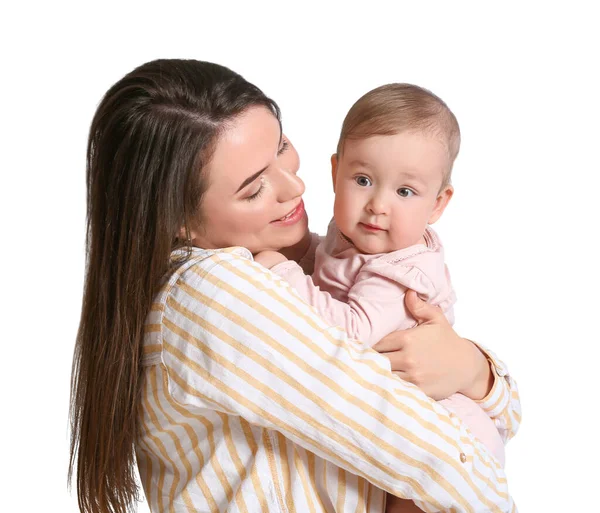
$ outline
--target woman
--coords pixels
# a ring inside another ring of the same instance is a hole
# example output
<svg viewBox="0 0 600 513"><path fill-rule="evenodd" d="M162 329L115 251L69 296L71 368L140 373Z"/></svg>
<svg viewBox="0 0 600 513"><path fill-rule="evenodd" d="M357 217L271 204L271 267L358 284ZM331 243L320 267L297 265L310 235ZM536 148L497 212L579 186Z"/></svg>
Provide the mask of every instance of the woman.
<svg viewBox="0 0 600 513"><path fill-rule="evenodd" d="M112 86L102 101L92 123L88 149L88 263L82 315L75 354L73 375L71 472L76 465L80 510L87 512L125 512L135 497L134 450L151 511L384 511L385 492L415 501L423 510L510 511L513 507L501 468L460 422L408 381L415 383L435 399L459 392L479 401L507 439L515 433L519 411L518 394L502 363L456 335L437 311L410 295L407 305L422 325L410 331L389 335L378 347L389 359L348 339L345 333L324 323L286 284L251 260L254 252L283 248L309 270L312 251L302 199L304 185L296 175L299 165L297 153L281 131L279 108L259 90L225 67L199 61L162 60L145 64ZM406 381L398 380L390 371L390 364Z"/></svg>

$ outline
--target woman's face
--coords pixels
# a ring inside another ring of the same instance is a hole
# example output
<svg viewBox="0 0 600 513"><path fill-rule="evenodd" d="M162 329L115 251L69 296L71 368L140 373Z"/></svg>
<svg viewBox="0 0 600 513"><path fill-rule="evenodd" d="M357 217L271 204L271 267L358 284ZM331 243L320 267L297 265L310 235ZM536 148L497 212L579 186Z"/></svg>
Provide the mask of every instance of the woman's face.
<svg viewBox="0 0 600 513"><path fill-rule="evenodd" d="M231 122L218 140L211 162L206 166L204 179L209 183L201 201L199 227L191 232L194 245L206 249L242 246L254 253L265 250L278 250L292 245L299 241L306 232L308 222L301 196L305 189L303 181L296 176L299 166L299 158L295 149L282 133L277 118L266 107L252 107Z"/></svg>

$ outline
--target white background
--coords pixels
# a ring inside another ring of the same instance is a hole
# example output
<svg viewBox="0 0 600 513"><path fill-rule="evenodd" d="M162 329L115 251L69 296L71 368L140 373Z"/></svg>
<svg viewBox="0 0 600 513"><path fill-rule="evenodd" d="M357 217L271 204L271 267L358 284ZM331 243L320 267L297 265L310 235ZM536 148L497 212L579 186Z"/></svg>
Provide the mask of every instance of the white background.
<svg viewBox="0 0 600 513"><path fill-rule="evenodd" d="M143 62L160 57L195 58L227 65L258 85L281 105L285 130L302 156L301 174L307 185L305 201L313 230L324 231L333 206L328 166L345 112L358 97L373 87L392 81L411 82L430 88L448 103L460 122L464 142L454 172L455 197L438 225L458 296L457 331L494 349L506 361L520 385L523 407L523 428L507 449L509 486L522 512L598 511L599 447L597 429L599 314L598 204L600 164L599 53L598 18L586 4L447 2L365 2L359 7L317 3L215 2L115 3L99 2L68 5L54 2L20 3L18 8L4 8L1 17L0 138L2 251L2 441L2 511L76 511L76 500L66 489L70 365L79 312L84 268L84 164L87 129L101 96L120 77Z"/></svg>

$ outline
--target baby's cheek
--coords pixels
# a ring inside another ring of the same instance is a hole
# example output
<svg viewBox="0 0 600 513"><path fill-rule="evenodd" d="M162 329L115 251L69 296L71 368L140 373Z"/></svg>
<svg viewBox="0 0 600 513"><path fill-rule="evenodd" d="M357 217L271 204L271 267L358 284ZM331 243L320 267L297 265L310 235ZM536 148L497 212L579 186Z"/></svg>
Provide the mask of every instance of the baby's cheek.
<svg viewBox="0 0 600 513"><path fill-rule="evenodd" d="M342 229L347 226L349 219L349 210L346 202L345 202L336 195L336 199L334 203L334 215L338 228Z"/></svg>

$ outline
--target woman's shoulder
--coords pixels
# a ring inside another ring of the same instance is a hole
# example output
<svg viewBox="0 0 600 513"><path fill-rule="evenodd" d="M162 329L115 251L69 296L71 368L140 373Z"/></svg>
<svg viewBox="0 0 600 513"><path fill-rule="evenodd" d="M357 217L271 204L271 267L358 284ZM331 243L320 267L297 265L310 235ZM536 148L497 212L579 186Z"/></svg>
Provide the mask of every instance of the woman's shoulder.
<svg viewBox="0 0 600 513"><path fill-rule="evenodd" d="M231 247L220 249L212 249L208 250L199 248L195 248L190 252L179 250L174 251L171 255L171 268L164 280L164 284L161 292L165 295L169 295L173 288L178 286L178 284L186 284L190 285L200 281L208 275L217 271L220 267L235 266L246 266L254 260L251 253L248 249L241 247Z"/></svg>
<svg viewBox="0 0 600 513"><path fill-rule="evenodd" d="M171 255L171 268L164 278L161 286L152 303L145 325L145 337L144 360L153 361L152 356L156 357L160 352L164 325L179 324L182 319L190 314L204 316L208 307L213 303L216 289L235 287L230 277L224 274L236 275L241 273L237 269L244 269L246 273L259 267L253 261L252 255L246 248L232 247L215 250L207 250L195 248L190 252L183 250L174 251Z"/></svg>

